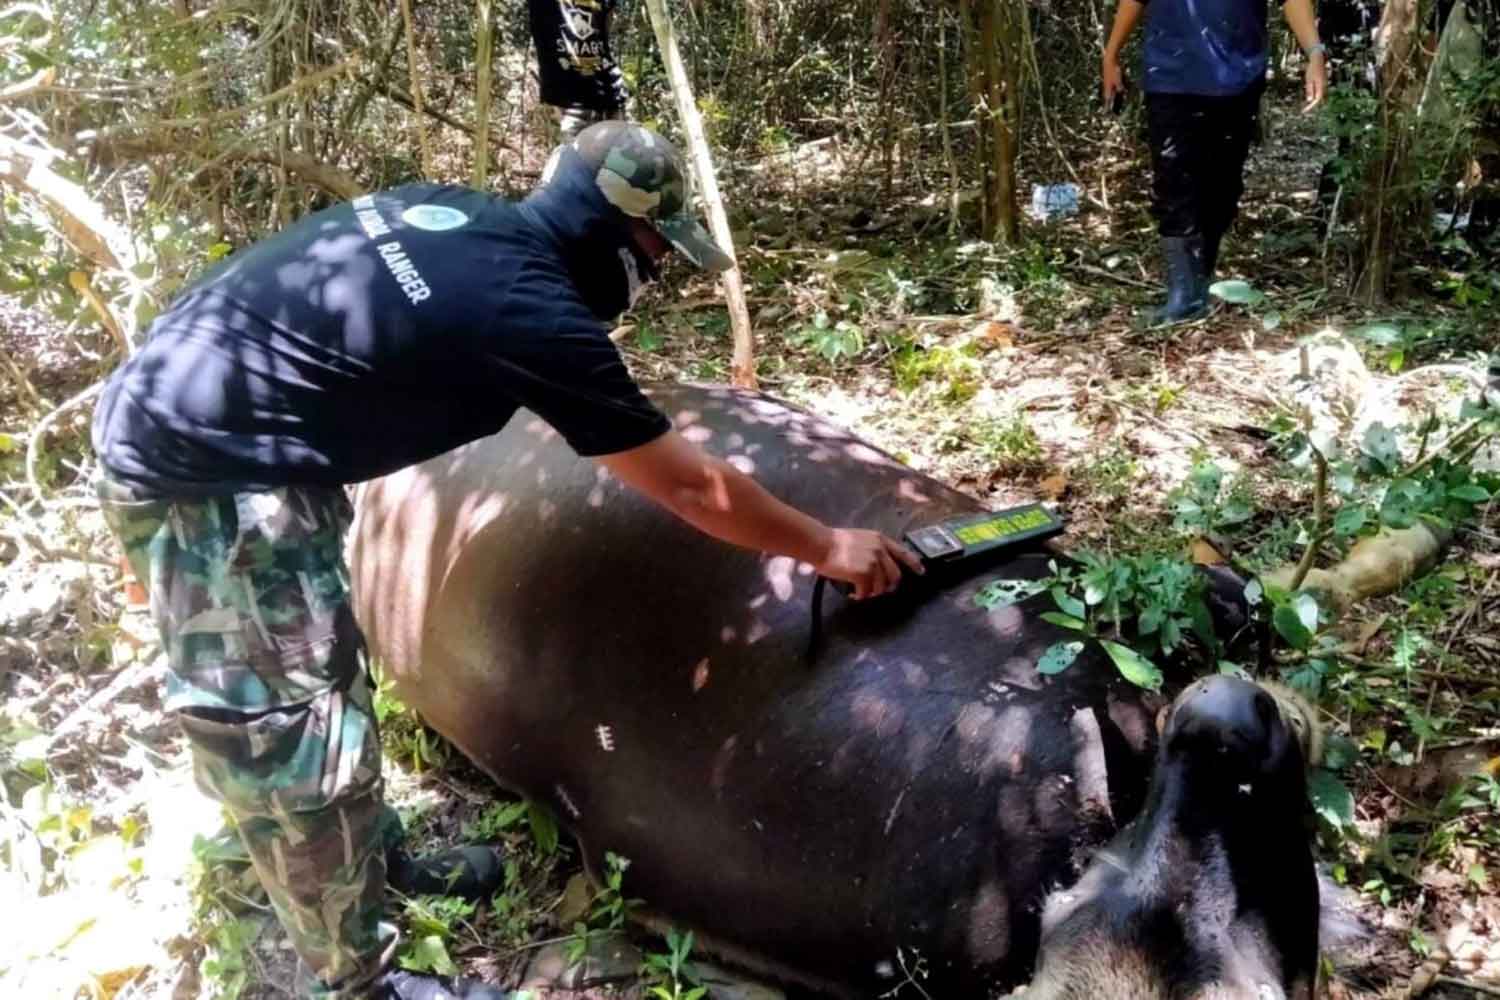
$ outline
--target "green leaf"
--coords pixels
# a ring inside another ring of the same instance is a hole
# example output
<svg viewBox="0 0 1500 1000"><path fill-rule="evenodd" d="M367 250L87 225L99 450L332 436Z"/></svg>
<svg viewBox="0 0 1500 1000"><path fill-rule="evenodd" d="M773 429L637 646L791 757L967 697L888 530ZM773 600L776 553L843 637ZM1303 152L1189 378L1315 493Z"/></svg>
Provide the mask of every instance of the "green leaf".
<svg viewBox="0 0 1500 1000"><path fill-rule="evenodd" d="M556 820L551 811L541 804L528 800L528 817L534 841L545 856L556 853L559 842L559 834Z"/></svg>
<svg viewBox="0 0 1500 1000"><path fill-rule="evenodd" d="M1059 609L1066 614L1077 619L1082 619L1086 617L1086 608L1083 602L1069 595L1062 586L1053 586L1050 591L1052 598Z"/></svg>
<svg viewBox="0 0 1500 1000"><path fill-rule="evenodd" d="M452 975L457 971L449 955L442 938L437 935L427 935L414 942L403 957L401 964L409 970L421 972L434 972L440 975Z"/></svg>
<svg viewBox="0 0 1500 1000"><path fill-rule="evenodd" d="M1085 622L1075 617L1055 612L1046 612L1039 615L1043 620L1061 627L1077 631L1083 631L1087 627Z"/></svg>
<svg viewBox="0 0 1500 1000"><path fill-rule="evenodd" d="M4 433L0 433L0 454L7 454L16 452L20 447L19 442L14 435Z"/></svg>
<svg viewBox="0 0 1500 1000"><path fill-rule="evenodd" d="M664 338L661 332L654 324L643 323L638 326L635 339L638 348L645 352L653 352L659 349L664 343Z"/></svg>
<svg viewBox="0 0 1500 1000"><path fill-rule="evenodd" d="M1333 520L1333 530L1336 536L1347 537L1358 534L1365 524L1368 518L1368 511L1363 505L1355 504L1345 504L1336 514Z"/></svg>
<svg viewBox="0 0 1500 1000"><path fill-rule="evenodd" d="M1255 305L1264 299L1264 295L1255 289L1247 282L1240 280L1226 280L1213 283L1209 289L1209 293L1229 303L1245 305Z"/></svg>
<svg viewBox="0 0 1500 1000"><path fill-rule="evenodd" d="M1038 663L1037 668L1039 673L1050 675L1059 673L1071 666L1084 647L1084 642L1080 640L1054 642L1044 653Z"/></svg>
<svg viewBox="0 0 1500 1000"><path fill-rule="evenodd" d="M976 605L986 610L1013 605L1046 589L1047 585L1044 581L1034 580L1004 579L992 581L976 593L973 599Z"/></svg>
<svg viewBox="0 0 1500 1000"><path fill-rule="evenodd" d="M1447 490L1447 496L1471 503L1481 503L1489 500L1491 496L1490 492L1483 487L1473 483L1469 483Z"/></svg>
<svg viewBox="0 0 1500 1000"><path fill-rule="evenodd" d="M1358 757L1358 747L1347 737L1337 733L1333 733L1328 736L1323 749L1323 758L1320 765L1331 771L1339 771L1346 767Z"/></svg>
<svg viewBox="0 0 1500 1000"><path fill-rule="evenodd" d="M1268 332L1276 329L1281 325L1282 319L1281 315L1277 312L1272 311L1266 314L1262 317L1261 321L1263 329Z"/></svg>
<svg viewBox="0 0 1500 1000"><path fill-rule="evenodd" d="M1391 483L1386 491L1380 507L1380 518L1383 523L1396 528L1410 527L1415 522L1422 491L1418 484L1408 479L1400 479Z"/></svg>
<svg viewBox="0 0 1500 1000"><path fill-rule="evenodd" d="M1241 679L1249 681L1253 679L1247 670L1241 665L1228 661L1219 661L1217 666L1220 674L1237 677Z"/></svg>
<svg viewBox="0 0 1500 1000"><path fill-rule="evenodd" d="M1111 641L1100 642L1121 674L1125 679L1138 686L1153 691L1158 690L1163 682L1163 675L1156 665L1127 646Z"/></svg>
<svg viewBox="0 0 1500 1000"><path fill-rule="evenodd" d="M1311 645L1312 633L1305 625L1297 610L1290 604L1278 604L1273 611L1272 622L1274 628L1290 646L1296 649L1305 650Z"/></svg>
<svg viewBox="0 0 1500 1000"><path fill-rule="evenodd" d="M1354 800L1350 791L1333 772L1322 768L1313 768L1308 775L1308 788L1309 798L1316 813L1337 830L1342 830L1352 827L1354 819Z"/></svg>
<svg viewBox="0 0 1500 1000"><path fill-rule="evenodd" d="M1177 618L1169 616L1162 622L1160 639L1163 652L1171 652L1181 642L1181 630Z"/></svg>
<svg viewBox="0 0 1500 1000"><path fill-rule="evenodd" d="M1222 646L1214 628L1211 613L1205 600L1200 596L1190 601L1186 609L1192 630L1206 647L1214 652L1218 652Z"/></svg>
<svg viewBox="0 0 1500 1000"><path fill-rule="evenodd" d="M1395 471L1401 461L1400 451L1393 431L1377 420L1367 428L1361 444L1361 452L1365 455L1382 471L1388 472Z"/></svg>
<svg viewBox="0 0 1500 1000"><path fill-rule="evenodd" d="M1143 610L1138 617L1138 632L1142 635L1148 635L1156 631L1161 625L1165 617L1165 611L1160 605L1152 604Z"/></svg>
<svg viewBox="0 0 1500 1000"><path fill-rule="evenodd" d="M1305 628L1310 632L1315 632L1318 626L1319 618L1319 607L1316 600L1311 594L1300 593L1291 599L1292 606Z"/></svg>

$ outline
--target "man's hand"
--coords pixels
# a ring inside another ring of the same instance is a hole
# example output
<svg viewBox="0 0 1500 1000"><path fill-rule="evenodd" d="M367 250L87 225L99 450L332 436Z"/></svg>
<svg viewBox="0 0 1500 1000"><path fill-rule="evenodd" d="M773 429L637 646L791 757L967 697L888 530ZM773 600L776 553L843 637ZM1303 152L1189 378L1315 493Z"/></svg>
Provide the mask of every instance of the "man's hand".
<svg viewBox="0 0 1500 1000"><path fill-rule="evenodd" d="M1116 57L1107 51L1103 58L1101 69L1103 99L1106 108L1111 107L1116 94L1123 94L1125 88L1123 74Z"/></svg>
<svg viewBox="0 0 1500 1000"><path fill-rule="evenodd" d="M878 532L858 529L833 529L828 557L815 568L821 575L851 584L854 588L853 599L861 599L878 596L895 589L900 583L901 575L900 562L919 574L924 571L920 560L904 546Z"/></svg>
<svg viewBox="0 0 1500 1000"><path fill-rule="evenodd" d="M1321 51L1316 51L1309 57L1305 75L1305 84L1306 102L1303 109L1304 113L1310 112L1324 102L1328 85L1327 62L1326 55Z"/></svg>
<svg viewBox="0 0 1500 1000"><path fill-rule="evenodd" d="M1116 95L1124 92L1124 78L1119 63L1119 56L1128 38L1144 15L1145 5L1139 0L1120 0L1108 39L1104 48L1101 71L1103 95L1106 109L1111 107Z"/></svg>

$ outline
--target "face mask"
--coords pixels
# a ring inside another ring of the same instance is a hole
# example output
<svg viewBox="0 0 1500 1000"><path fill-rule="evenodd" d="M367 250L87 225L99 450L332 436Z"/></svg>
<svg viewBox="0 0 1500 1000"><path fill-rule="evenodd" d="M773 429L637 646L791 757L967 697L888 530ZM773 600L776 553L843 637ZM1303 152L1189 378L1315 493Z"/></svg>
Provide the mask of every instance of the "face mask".
<svg viewBox="0 0 1500 1000"><path fill-rule="evenodd" d="M605 322L611 322L634 305L649 283L657 278L658 270L648 256L627 238L627 244L602 247L600 252L590 255L593 259L588 266L576 268L574 272L582 298L596 317Z"/></svg>

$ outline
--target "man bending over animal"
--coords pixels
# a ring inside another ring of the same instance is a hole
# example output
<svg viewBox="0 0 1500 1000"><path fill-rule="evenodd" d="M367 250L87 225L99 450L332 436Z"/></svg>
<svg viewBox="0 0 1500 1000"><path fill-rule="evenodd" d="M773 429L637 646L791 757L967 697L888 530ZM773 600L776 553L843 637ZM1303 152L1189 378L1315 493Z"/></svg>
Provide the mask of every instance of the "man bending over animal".
<svg viewBox="0 0 1500 1000"><path fill-rule="evenodd" d="M313 997L499 998L493 987L410 974L393 967L396 929L381 920L383 888L487 897L499 883L500 863L489 850L473 847L414 861L394 846L400 832L383 803L379 745L368 683L357 667L362 639L351 615L342 540L350 513L343 487L424 460L497 431L523 406L550 424L573 448L684 520L725 542L801 560L867 598L892 589L916 556L881 533L826 525L778 501L746 475L687 441L637 389L608 336L608 323L630 305L671 247L708 272L732 265L688 209L680 154L660 136L639 126L609 121L586 128L561 154L541 186L519 204L458 187L417 183L328 208L229 258L185 291L153 325L148 342L111 377L95 413L92 438L104 472L98 485L104 513L149 593L170 665L167 698L192 746L198 783L229 809L278 916L306 967L304 991Z"/></svg>

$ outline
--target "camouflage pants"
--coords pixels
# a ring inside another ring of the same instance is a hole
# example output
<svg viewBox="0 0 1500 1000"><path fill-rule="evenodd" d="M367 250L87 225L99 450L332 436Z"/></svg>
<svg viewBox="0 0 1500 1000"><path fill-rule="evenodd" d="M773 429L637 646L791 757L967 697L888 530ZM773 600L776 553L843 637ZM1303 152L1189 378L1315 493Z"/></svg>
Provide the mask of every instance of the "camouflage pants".
<svg viewBox="0 0 1500 1000"><path fill-rule="evenodd" d="M103 510L139 579L145 584L170 665L167 699L191 744L197 784L230 811L277 915L315 981L306 985L310 996L353 997L390 962L396 943L396 929L380 920L386 872L385 847L390 832L383 807L379 744L369 685L359 668L361 640L350 609L341 540L350 518L349 502L339 490L299 488L201 499L160 499L104 479L97 487Z"/></svg>

